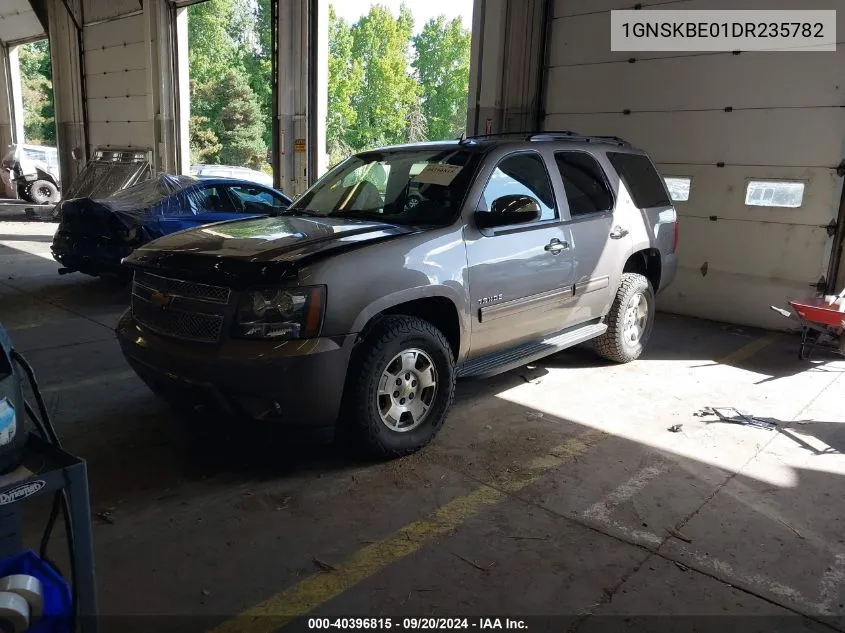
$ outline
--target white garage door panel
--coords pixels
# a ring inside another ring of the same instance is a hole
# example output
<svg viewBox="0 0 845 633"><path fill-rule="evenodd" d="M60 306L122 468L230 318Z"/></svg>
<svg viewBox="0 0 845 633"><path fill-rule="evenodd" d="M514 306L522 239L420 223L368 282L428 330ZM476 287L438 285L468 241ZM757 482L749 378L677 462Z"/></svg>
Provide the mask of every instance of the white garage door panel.
<svg viewBox="0 0 845 633"><path fill-rule="evenodd" d="M84 0L84 13L86 23L111 18L125 14L142 10L142 0Z"/></svg>
<svg viewBox="0 0 845 633"><path fill-rule="evenodd" d="M686 0L645 0L638 3L632 0L556 0L554 8L554 17L574 16L591 13L604 11L624 9L633 9L635 4L639 4L644 7L659 8L668 8L662 5L671 5L680 2L686 2Z"/></svg>
<svg viewBox="0 0 845 633"><path fill-rule="evenodd" d="M145 95L136 97L100 98L90 98L88 104L88 114L90 122L146 122L148 118L148 106L147 99Z"/></svg>
<svg viewBox="0 0 845 633"><path fill-rule="evenodd" d="M587 134L619 135L649 152L663 175L692 177L691 200L677 203L680 220L679 272L674 283L659 297L658 306L667 311L762 327L789 329L792 324L768 309L770 305L784 305L789 298L809 295L815 290L809 286L827 273L832 241L823 227L837 217L843 181L833 169L845 157L845 46L836 52L750 53L635 53L610 51L610 9L625 8L622 0L557 0L556 11L555 19L549 44L544 129L571 129ZM748 207L743 203L748 179L802 180L806 183L803 204L797 209ZM845 0L745 0L742 9L837 9L838 40L845 38ZM666 9L737 9L736 0L689 0L662 6Z"/></svg>
<svg viewBox="0 0 845 633"><path fill-rule="evenodd" d="M722 162L743 165L774 165L808 167L836 166L842 159L843 131L845 127L845 108L834 109L715 112L688 112L642 113L626 116L619 114L549 114L544 125L547 130L571 129L584 134L600 134L620 136L650 152L656 161L663 163L686 163L701 164ZM548 108L560 107L550 100Z"/></svg>
<svg viewBox="0 0 845 633"><path fill-rule="evenodd" d="M657 164L658 171L664 176L675 176L690 177L692 190L689 201L675 203L678 213L683 217L695 217L708 218L715 214L719 219L816 225L826 225L835 217L840 194L842 181L833 170L821 169L719 167L707 165L673 165ZM802 206L798 208L778 208L747 206L744 203L747 180L752 178L759 179L797 180L806 182Z"/></svg>
<svg viewBox="0 0 845 633"><path fill-rule="evenodd" d="M720 271L726 273L738 272L766 279L813 282L818 279L823 261L821 254L824 250L828 238L826 230L818 227L752 222L721 221L713 222L706 219L682 217L680 228L679 255L681 266L698 270L704 263L708 262L708 272Z"/></svg>
<svg viewBox="0 0 845 633"><path fill-rule="evenodd" d="M98 74L146 68L145 60L146 48L142 41L119 49L110 48L106 49L94 49L86 52L85 62L87 75L91 77Z"/></svg>
<svg viewBox="0 0 845 633"><path fill-rule="evenodd" d="M87 96L93 99L135 96L146 96L146 69L128 71L96 75L89 75L87 82Z"/></svg>
<svg viewBox="0 0 845 633"><path fill-rule="evenodd" d="M84 47L86 51L102 48L113 48L145 41L143 18L142 14L117 20L84 27ZM116 49L113 54L120 54Z"/></svg>
<svg viewBox="0 0 845 633"><path fill-rule="evenodd" d="M794 298L811 296L814 290L805 283L778 281L738 274L731 274L708 271L706 278L697 270L681 268L678 272L675 282L658 296L658 308L665 311L715 320L776 330L792 330L795 323L771 311L768 306L786 307L787 300Z"/></svg>
<svg viewBox="0 0 845 633"><path fill-rule="evenodd" d="M674 57L697 56L702 53L678 52L612 52L610 42L610 12L588 13L572 17L555 19L552 24L549 53L549 66L595 63L626 60L633 57L639 59ZM845 9L841 0L807 0L802 2L800 8L805 9L837 9L837 39L842 42L845 37ZM734 0L692 0L656 8L667 9L726 9L737 8ZM796 9L796 0L772 0L759 8L772 9ZM818 57L828 54L819 52L806 52L801 54ZM747 3L741 8L754 8L754 3ZM773 52L767 55L782 55Z"/></svg>
<svg viewBox="0 0 845 633"><path fill-rule="evenodd" d="M91 146L96 147L115 147L144 148L152 146L150 128L147 122L129 123L113 123L91 122L89 135Z"/></svg>
<svg viewBox="0 0 845 633"><path fill-rule="evenodd" d="M759 53L755 55L702 56L693 58L642 61L635 64L608 64L551 68L548 77L549 90L561 94L554 100L567 112L602 112L619 111L620 102L629 110L657 110L747 108L845 105L845 46L835 53L797 55L776 53ZM790 77L787 82L777 77ZM671 88L667 90L667 81L671 81Z"/></svg>
<svg viewBox="0 0 845 633"><path fill-rule="evenodd" d="M11 42L33 38L44 34L44 30L36 15L31 9L28 3L23 3L19 0L20 7L8 7L0 2L0 39L4 42Z"/></svg>

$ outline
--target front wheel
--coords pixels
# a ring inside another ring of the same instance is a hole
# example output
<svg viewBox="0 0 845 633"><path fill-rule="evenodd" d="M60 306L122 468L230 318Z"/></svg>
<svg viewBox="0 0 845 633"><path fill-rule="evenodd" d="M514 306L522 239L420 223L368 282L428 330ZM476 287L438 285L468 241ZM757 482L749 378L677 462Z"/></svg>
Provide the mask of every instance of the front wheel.
<svg viewBox="0 0 845 633"><path fill-rule="evenodd" d="M58 189L55 184L46 180L37 180L28 187L29 197L33 203L42 204L57 203L61 197Z"/></svg>
<svg viewBox="0 0 845 633"><path fill-rule="evenodd" d="M455 383L455 364L451 348L443 334L431 323L415 317L397 315L385 317L359 345L350 368L346 394L348 405L344 407L351 429L368 451L382 458L392 459L416 452L430 442L442 428L454 395Z"/></svg>
<svg viewBox="0 0 845 633"><path fill-rule="evenodd" d="M614 301L606 319L608 330L596 339L595 348L600 357L619 363L626 363L636 360L642 353L651 335L655 314L655 294L648 279L642 275L634 273L624 273Z"/></svg>

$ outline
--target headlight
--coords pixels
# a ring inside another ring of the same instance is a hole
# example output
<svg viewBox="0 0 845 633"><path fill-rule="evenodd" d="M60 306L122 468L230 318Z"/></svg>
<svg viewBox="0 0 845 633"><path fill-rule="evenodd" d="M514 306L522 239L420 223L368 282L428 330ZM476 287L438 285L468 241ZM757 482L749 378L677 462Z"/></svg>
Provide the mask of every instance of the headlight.
<svg viewBox="0 0 845 633"><path fill-rule="evenodd" d="M242 295L239 303L233 335L238 338L261 339L295 339L312 338L319 335L324 315L326 290L324 285L310 287L261 289L247 292Z"/></svg>

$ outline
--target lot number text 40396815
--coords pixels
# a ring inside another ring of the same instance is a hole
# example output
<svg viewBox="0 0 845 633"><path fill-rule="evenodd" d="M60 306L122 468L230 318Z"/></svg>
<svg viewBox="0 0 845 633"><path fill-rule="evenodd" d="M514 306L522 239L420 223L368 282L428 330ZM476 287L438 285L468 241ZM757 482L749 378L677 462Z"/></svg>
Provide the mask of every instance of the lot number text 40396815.
<svg viewBox="0 0 845 633"><path fill-rule="evenodd" d="M513 618L441 618L429 617L415 618L411 617L397 618L380 618L309 618L307 625L309 630L330 630L335 629L353 631L388 630L410 631L421 630L519 630L527 631L528 627L524 620Z"/></svg>

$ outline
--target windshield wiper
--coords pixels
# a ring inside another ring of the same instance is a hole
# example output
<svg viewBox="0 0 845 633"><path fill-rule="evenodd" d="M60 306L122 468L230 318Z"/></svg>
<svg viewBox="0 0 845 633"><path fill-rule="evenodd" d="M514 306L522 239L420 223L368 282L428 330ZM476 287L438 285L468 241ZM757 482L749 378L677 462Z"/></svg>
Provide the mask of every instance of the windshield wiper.
<svg viewBox="0 0 845 633"><path fill-rule="evenodd" d="M279 214L283 216L286 215L294 216L296 215L308 217L317 217L321 218L325 216L315 212L307 210L299 209L290 209L290 208Z"/></svg>

